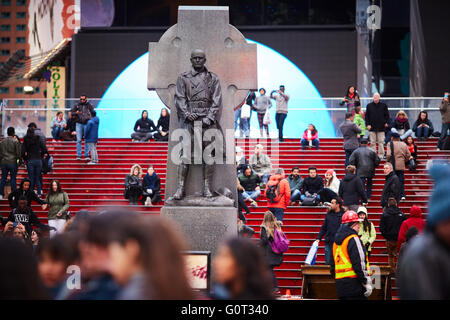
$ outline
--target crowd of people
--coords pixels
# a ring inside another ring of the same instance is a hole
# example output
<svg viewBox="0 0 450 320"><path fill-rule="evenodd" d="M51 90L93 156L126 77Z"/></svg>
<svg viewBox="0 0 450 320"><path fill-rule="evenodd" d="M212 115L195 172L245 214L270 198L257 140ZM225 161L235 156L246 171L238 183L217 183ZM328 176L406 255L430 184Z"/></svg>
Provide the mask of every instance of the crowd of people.
<svg viewBox="0 0 450 320"><path fill-rule="evenodd" d="M412 266L414 259L437 262L437 267L448 266L449 231L449 209L445 195L450 177L449 165L437 166L430 171L436 182L434 194L430 201L428 220L424 221L421 208L412 205L408 219L398 205L405 198L404 170L414 170L418 152L412 134L421 139L427 139L434 131L426 112L421 112L411 130L406 112L398 112L391 126L387 107L376 93L363 113L355 86L350 86L342 103L348 108L340 129L344 137L345 175L340 181L332 167L322 177L315 166L310 166L304 176L297 165L287 176L283 168L274 167L262 144L257 144L248 161L241 147L236 147L236 160L238 199L239 236L223 243L213 261L214 286L211 294L194 292L189 286L183 255L185 241L169 222L159 217L144 217L136 213L113 210L97 213L81 211L71 217L69 210L69 197L58 180L52 180L45 198L42 192L42 166L49 155L44 134L31 122L21 145L13 127L7 129L8 137L0 142L2 173L0 192L2 199L7 175L11 175L11 192L8 197L12 213L1 222L4 226L0 241L0 247L13 258L2 260L0 270L14 270L15 276L0 272L5 289L2 298L74 300L84 299L272 299L280 293L274 269L282 264L289 243L282 229L284 215L288 206L327 206L327 213L315 241L317 245L324 239L325 263L329 265L340 299L366 299L373 292L369 261L377 232L369 217L368 205L372 195L373 179L382 160L386 160L383 167L385 180L379 205L383 210L379 227L381 236L385 239L389 265L399 278L402 297L424 297L417 287L437 297L448 297L448 287L440 288L433 267L425 275L429 283L414 281L424 269ZM85 158L92 164L98 164L97 150L99 119L86 97L82 96L65 121L62 113L58 112L51 124L53 140L76 137L78 160L82 154L82 139L85 139ZM153 166L148 164L146 175L140 164L134 164L125 178L124 196L133 206L140 202L147 207L161 201L161 180ZM277 103L277 122L279 140L283 142L283 124L287 115L287 96L283 85L268 98L263 87L249 105L257 111L262 138L264 128L268 138L268 125L264 120L273 98ZM145 109L136 122L132 136L133 141L168 141L170 114L164 108L156 126ZM257 242L250 240L256 232L246 224L245 214L251 214L251 207L257 207L261 197L268 203ZM312 123L304 132L301 141L302 149L319 146L318 132ZM42 223L30 207L33 201L48 211L48 224ZM73 278L66 272L71 265L81 269L79 286L67 285ZM17 170L22 161L26 162L29 178L21 180L20 187L16 187ZM448 97L442 102L443 128L449 112ZM427 246L432 246L443 255L439 257L427 252ZM448 132L442 132L439 141L440 148ZM21 280L12 283L11 277ZM387 131L391 141L385 140Z"/></svg>

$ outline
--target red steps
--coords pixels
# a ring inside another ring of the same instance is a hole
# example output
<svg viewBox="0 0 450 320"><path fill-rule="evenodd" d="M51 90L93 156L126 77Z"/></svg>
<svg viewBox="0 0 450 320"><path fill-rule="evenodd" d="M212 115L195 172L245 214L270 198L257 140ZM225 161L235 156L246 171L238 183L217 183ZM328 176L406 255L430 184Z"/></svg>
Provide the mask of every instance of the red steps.
<svg viewBox="0 0 450 320"><path fill-rule="evenodd" d="M123 197L123 185L125 176L133 164L138 163L145 171L151 163L161 178L163 199L165 187L167 152L167 143L150 142L144 143L132 143L130 139L101 139L98 145L99 165L87 165L85 161L76 161L76 142L53 143L49 141L48 146L55 160L54 171L44 176L44 193L47 192L50 181L55 178L61 181L63 187L69 194L72 215L82 209L89 210L105 210L112 206L117 207L131 208L145 214L158 214L163 202L148 208L141 205L131 207ZM292 294L300 294L302 281L302 276L299 270L305 259L310 246L318 233L326 213L326 207L311 207L291 206L286 209L283 228L291 242L291 246L285 257L285 262L275 270L281 290L290 289ZM332 168L336 171L338 178L342 178L344 174L344 155L341 137L331 139L321 139L320 150L300 150L300 139L286 139L282 144L270 139L237 139L235 143L243 148L247 157L252 153L256 144L261 142L265 147L265 151L273 152L272 162L284 168L288 174L293 166L300 166L302 176L306 176L308 166L317 166L319 175L323 176L327 169ZM405 182L406 200L399 203L402 210L406 214L413 203L422 207L423 213L427 212L427 203L432 187L432 181L425 172L426 161L431 158L450 158L450 152L436 152L436 138L425 142L419 142L419 161L418 172L405 171ZM379 203L384 181L382 165L377 168L374 182L372 198L368 205L369 219L375 224L377 235L370 260L371 264L386 264L385 242L379 233L379 221L382 211ZM249 224L257 232L253 238L258 239L261 224L267 203L262 195L258 200L259 207L250 209L252 213L246 216ZM42 220L46 221L47 212L33 203L33 209ZM6 201L0 201L0 213L6 217L10 211ZM323 244L322 242L318 252L317 263L323 263L324 259ZM19 172L18 182L27 174L22 167Z"/></svg>

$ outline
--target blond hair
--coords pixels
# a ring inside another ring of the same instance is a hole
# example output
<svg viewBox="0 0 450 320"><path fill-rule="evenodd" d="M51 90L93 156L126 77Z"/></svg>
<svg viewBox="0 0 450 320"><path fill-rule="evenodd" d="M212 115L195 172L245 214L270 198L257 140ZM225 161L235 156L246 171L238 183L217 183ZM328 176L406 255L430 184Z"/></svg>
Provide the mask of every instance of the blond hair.
<svg viewBox="0 0 450 320"><path fill-rule="evenodd" d="M261 225L261 227L266 229L266 232L268 237L272 236L273 239L274 237L274 230L275 228L281 232L281 228L280 223L276 218L274 214L270 211L266 211L264 217L264 219Z"/></svg>

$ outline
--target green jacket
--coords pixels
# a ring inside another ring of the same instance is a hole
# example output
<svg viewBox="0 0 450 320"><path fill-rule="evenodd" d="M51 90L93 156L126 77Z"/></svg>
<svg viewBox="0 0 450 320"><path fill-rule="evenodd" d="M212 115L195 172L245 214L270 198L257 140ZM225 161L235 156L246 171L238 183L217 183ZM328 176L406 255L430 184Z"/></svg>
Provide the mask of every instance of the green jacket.
<svg viewBox="0 0 450 320"><path fill-rule="evenodd" d="M66 213L69 207L69 200L68 196L66 192L61 192L52 195L48 194L45 201L50 207L48 214L48 218L49 220L54 219L64 219L64 213ZM57 217L57 216L58 211L63 213L63 217Z"/></svg>
<svg viewBox="0 0 450 320"><path fill-rule="evenodd" d="M365 135L366 131L366 126L365 121L361 115L359 114L355 114L354 118L354 122L357 126L361 128L361 133L360 135L361 137Z"/></svg>
<svg viewBox="0 0 450 320"><path fill-rule="evenodd" d="M368 249L368 251L371 251L373 242L375 241L376 237L376 231L373 223L371 221L370 224L370 233L365 231L363 226L363 222L360 222L359 234L358 232L358 234L364 246L365 245L368 243L370 243L370 245Z"/></svg>
<svg viewBox="0 0 450 320"><path fill-rule="evenodd" d="M18 160L19 160L21 156L20 143L12 137L7 137L0 142L0 153L1 165L8 164L18 164Z"/></svg>

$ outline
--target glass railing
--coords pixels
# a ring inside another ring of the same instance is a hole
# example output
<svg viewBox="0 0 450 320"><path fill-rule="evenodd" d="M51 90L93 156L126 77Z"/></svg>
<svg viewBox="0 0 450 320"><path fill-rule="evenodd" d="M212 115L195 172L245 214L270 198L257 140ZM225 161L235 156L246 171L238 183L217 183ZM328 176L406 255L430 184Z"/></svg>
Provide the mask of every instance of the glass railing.
<svg viewBox="0 0 450 320"><path fill-rule="evenodd" d="M342 98L304 99L296 99L289 100L289 112L284 125L284 138L300 138L306 128L310 123L315 125L319 133L319 137L342 137L339 126L343 121L347 108L340 105ZM117 99L111 100L90 98L89 102L96 108L97 114L100 119L100 137L129 138L133 130L135 122L141 115L142 110L148 110L150 118L156 123L164 105L158 98L142 99ZM2 132L4 136L8 127L14 127L19 137L24 137L29 122L34 122L51 138L50 122L59 110L64 111L67 119L67 113L80 99L64 99L56 102L52 99L5 99L1 101ZM434 127L434 131L440 131L442 123L439 107L443 98L424 98L388 98L380 100L388 105L391 118L395 118L398 111L403 110L407 114L411 129L421 110L427 111L428 116ZM250 137L258 138L260 133L256 112L252 112L250 124ZM275 122L275 101L271 109L271 122L269 126L270 136L276 138L278 134ZM373 98L361 98L361 104L364 110Z"/></svg>

